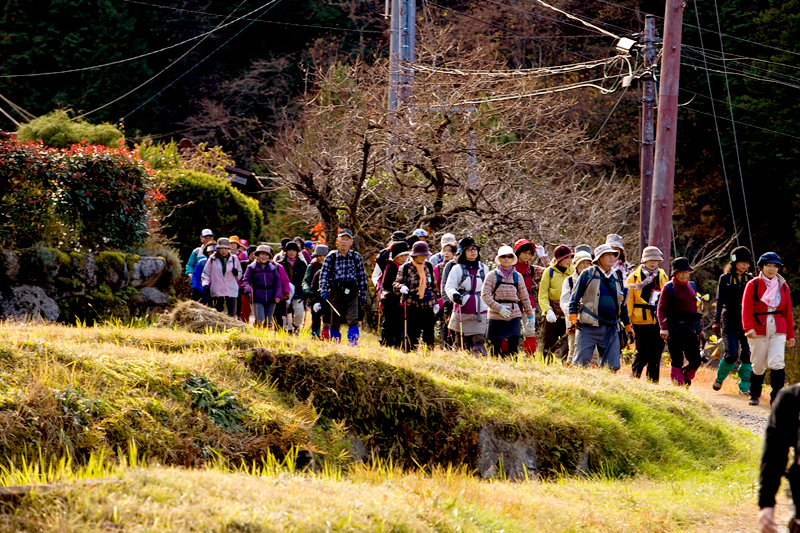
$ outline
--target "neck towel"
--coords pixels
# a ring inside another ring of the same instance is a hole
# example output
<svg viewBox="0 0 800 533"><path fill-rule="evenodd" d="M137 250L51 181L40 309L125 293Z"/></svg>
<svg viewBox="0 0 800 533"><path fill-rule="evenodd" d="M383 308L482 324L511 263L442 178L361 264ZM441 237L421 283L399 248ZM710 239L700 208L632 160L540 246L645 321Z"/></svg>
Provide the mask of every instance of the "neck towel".
<svg viewBox="0 0 800 533"><path fill-rule="evenodd" d="M427 290L427 283L425 271L425 263L420 264L412 260L412 263L415 267L419 276L420 280L418 291L418 296L420 300L424 299L426 288Z"/></svg>
<svg viewBox="0 0 800 533"><path fill-rule="evenodd" d="M761 301L771 308L777 307L780 302L780 299L778 294L779 290L779 282L777 276L770 279L765 276L761 272L760 277L764 282L766 287L764 293L761 298Z"/></svg>

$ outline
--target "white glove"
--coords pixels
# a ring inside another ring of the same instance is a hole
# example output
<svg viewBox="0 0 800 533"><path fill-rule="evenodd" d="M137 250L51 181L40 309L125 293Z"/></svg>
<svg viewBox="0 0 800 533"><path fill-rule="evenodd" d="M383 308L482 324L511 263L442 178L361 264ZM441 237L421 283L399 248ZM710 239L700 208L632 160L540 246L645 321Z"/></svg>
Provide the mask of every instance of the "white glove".
<svg viewBox="0 0 800 533"><path fill-rule="evenodd" d="M435 315L439 313L440 307L441 306L437 303L438 304L434 304L433 310Z"/></svg>
<svg viewBox="0 0 800 533"><path fill-rule="evenodd" d="M508 319L511 317L512 313L509 307L504 305L500 309L499 313L504 319Z"/></svg>
<svg viewBox="0 0 800 533"><path fill-rule="evenodd" d="M400 287L400 293L404 295L410 294L409 293L409 288L406 286L404 285Z"/></svg>
<svg viewBox="0 0 800 533"><path fill-rule="evenodd" d="M547 322L552 323L553 323L557 322L557 317L552 309L548 309L546 313L546 318Z"/></svg>
<svg viewBox="0 0 800 533"><path fill-rule="evenodd" d="M315 303L312 308L315 313L319 313L321 309L322 308L321 303Z"/></svg>
<svg viewBox="0 0 800 533"><path fill-rule="evenodd" d="M538 257L543 258L547 257L547 253L542 245L536 245L535 248L536 253Z"/></svg>
<svg viewBox="0 0 800 533"><path fill-rule="evenodd" d="M531 316L533 317L528 317L528 324L529 328L533 331L535 331L535 317Z"/></svg>

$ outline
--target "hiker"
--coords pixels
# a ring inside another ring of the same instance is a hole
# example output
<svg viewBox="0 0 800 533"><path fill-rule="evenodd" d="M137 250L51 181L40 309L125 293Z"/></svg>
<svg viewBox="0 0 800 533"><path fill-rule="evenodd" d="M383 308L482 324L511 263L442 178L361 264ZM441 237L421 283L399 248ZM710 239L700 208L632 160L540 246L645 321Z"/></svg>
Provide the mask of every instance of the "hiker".
<svg viewBox="0 0 800 533"><path fill-rule="evenodd" d="M414 244L410 254L411 259L400 266L393 285L395 293L400 295L405 307L403 319L404 323L404 351L408 352L416 349L420 339L426 344L429 350L433 349L434 341L435 315L438 311L439 290L436 284L432 265L426 260L430 255L429 247L425 241L419 241Z"/></svg>
<svg viewBox="0 0 800 533"><path fill-rule="evenodd" d="M560 300L563 281L573 273L572 262L573 252L567 245L559 245L554 251L554 257L549 268L543 273L538 293L538 299L539 307L546 320L542 349L545 359L552 360L553 355L552 351L557 343L566 333L565 311L560 308Z"/></svg>
<svg viewBox="0 0 800 533"><path fill-rule="evenodd" d="M272 248L267 245L259 245L255 251L256 260L248 265L243 276L243 288L255 311L255 327L267 328L271 323L277 303L283 300L283 289L278 268L272 261Z"/></svg>
<svg viewBox="0 0 800 533"><path fill-rule="evenodd" d="M185 267L185 274L191 279L193 277L194 271L198 261L203 257L203 247L213 240L213 233L211 229L202 229L200 239L201 245L193 250Z"/></svg>
<svg viewBox="0 0 800 533"><path fill-rule="evenodd" d="M529 295L530 302L535 311L538 298L539 283L544 272L549 265L549 260L543 246L535 245L526 239L518 239L514 245L514 252L517 257L517 261L514 265L515 270L522 276ZM537 342L535 335L535 315L532 326L530 321L522 326L526 334L523 344L524 351L529 354L533 354L536 352ZM532 262L534 251L539 258L543 262L544 266L535 265Z"/></svg>
<svg viewBox="0 0 800 533"><path fill-rule="evenodd" d="M236 303L239 293L238 281L242 276L240 260L231 253L231 247L228 238L220 238L217 244L216 252L211 255L205 264L202 274L202 280L203 290L210 295L212 306L221 313L227 310L227 314L232 317L237 317Z"/></svg>
<svg viewBox="0 0 800 533"><path fill-rule="evenodd" d="M313 242L309 240L303 241L301 252L302 255L307 264L310 265L313 260L313 251L315 246Z"/></svg>
<svg viewBox="0 0 800 533"><path fill-rule="evenodd" d="M733 370L739 358L740 364L737 372L739 379L739 395L749 395L752 369L750 348L743 325L741 308L746 284L754 277L748 272L752 262L752 255L749 249L743 246L739 246L732 251L730 265L731 271L722 275L719 279L716 297L716 309L712 330L720 338L725 350L725 354L719 364L716 378L712 385L713 390L721 390L724 381Z"/></svg>
<svg viewBox="0 0 800 533"><path fill-rule="evenodd" d="M622 273L623 278L627 278L632 270L632 265L629 264L626 259L626 252L623 245L623 240L621 236L616 234L609 234L606 239L606 244L610 245L615 251L619 252L619 256L617 262L614 266L614 268Z"/></svg>
<svg viewBox="0 0 800 533"><path fill-rule="evenodd" d="M434 268L444 260L444 251L445 247L450 247L457 248L457 240L454 234L450 233L446 233L441 237L440 244L440 249L441 251L433 255L429 259L429 261Z"/></svg>
<svg viewBox="0 0 800 533"><path fill-rule="evenodd" d="M292 322L286 321L285 328L290 333L298 334L303 324L305 311L302 286L306 269L306 264L300 255L300 249L295 241L291 241L286 244L284 251L285 256L279 263L285 271L294 289L291 297L287 302L287 316L290 312L292 316Z"/></svg>
<svg viewBox="0 0 800 533"><path fill-rule="evenodd" d="M701 363L700 349L703 333L700 314L697 307L697 297L695 283L689 280L693 268L687 258L679 257L672 262L672 279L665 284L657 302L657 319L659 323L661 337L666 340L671 360L671 369L670 378L674 384L690 386ZM683 366L685 357L687 364Z"/></svg>
<svg viewBox="0 0 800 533"><path fill-rule="evenodd" d="M572 365L587 367L591 362L596 347L600 358L600 366L607 366L614 371L618 371L620 367L621 351L621 330L624 328L628 335L632 335L626 300L627 295L621 273L614 268L620 254L609 245L603 244L595 249L593 265L582 272L578 278L570 300L569 315L570 323L577 328Z"/></svg>
<svg viewBox="0 0 800 533"><path fill-rule="evenodd" d="M775 401L776 396L785 383L785 347L794 348L795 339L790 289L784 278L778 272L783 265L778 255L773 252L767 252L760 257L757 264L760 271L759 275L747 283L742 301L742 321L751 353L752 368L749 405L758 405L761 393L766 370L770 368L771 404Z"/></svg>
<svg viewBox="0 0 800 533"><path fill-rule="evenodd" d="M275 263L280 263L284 259L285 255L285 248L288 243L292 240L288 238L282 238L280 242L280 248L279 252L275 255L274 260Z"/></svg>
<svg viewBox="0 0 800 533"><path fill-rule="evenodd" d="M438 317L441 321L440 330L440 335L443 349L455 348L455 339L453 333L449 328L449 322L451 318L454 306L453 302L443 294L444 292L442 283L445 267L452 261L456 254L458 247L456 242L449 244L445 244L440 252L441 260L438 264L434 266L434 273L436 280L436 284L440 291L440 316Z"/></svg>
<svg viewBox="0 0 800 533"><path fill-rule="evenodd" d="M487 316L488 307L480 297L483 285L489 270L480 260L480 248L471 237L464 237L459 243L460 252L457 257L454 265L449 271L445 271L444 282L447 296L454 304L454 309L448 326L458 340L457 345L463 349L471 350L475 355L488 355L485 345L485 337L487 325Z"/></svg>
<svg viewBox="0 0 800 533"><path fill-rule="evenodd" d="M402 231L395 231L392 235L391 239L387 247L380 251L375 261L376 265L371 276L371 280L376 288L380 287L383 276L383 272L391 258L391 250L394 243L399 242L406 244L406 233ZM393 279L389 281L393 282Z"/></svg>
<svg viewBox="0 0 800 533"><path fill-rule="evenodd" d="M381 319L380 344L388 347L399 348L403 345L404 333L404 326L403 322L406 309L399 293L394 291L394 284L401 266L407 262L410 252L404 241L394 242L391 248L391 259L387 264L378 289L380 310L382 314Z"/></svg>
<svg viewBox="0 0 800 533"><path fill-rule="evenodd" d="M661 292L669 280L663 269L659 268L659 264L663 261L663 255L657 247L649 246L642 251L641 264L628 277L625 284L628 290L627 306L634 334L636 351L632 367L632 375L638 380L646 369L647 380L657 384L660 377L660 366L664 345L664 340L661 336L656 313L658 300Z"/></svg>
<svg viewBox="0 0 800 533"><path fill-rule="evenodd" d="M329 252L328 246L320 244L314 247L312 259L305 271L302 287L305 298L311 308L311 314L312 318L311 327L311 333L314 338L322 338L323 324L327 330L330 323L330 307L319 297L319 276L317 275L321 269L325 259ZM326 331L325 339L329 339L329 330Z"/></svg>
<svg viewBox="0 0 800 533"><path fill-rule="evenodd" d="M202 283L202 272L209 256L216 251L216 242L212 240L205 243L202 248L202 257L198 260L193 273L190 277L192 290L192 299L204 305L210 305L208 294L203 288Z"/></svg>
<svg viewBox="0 0 800 533"><path fill-rule="evenodd" d="M522 335L522 316L526 316L531 328L535 327L534 312L526 286L518 272L514 268L514 264L518 261L513 249L509 246L500 246L494 262L499 266L487 274L485 282L481 290L481 299L489 307L488 320L488 337L496 356L501 354L503 341L507 342L508 354L512 355L517 353L519 348L519 340Z"/></svg>
<svg viewBox="0 0 800 533"><path fill-rule="evenodd" d="M572 293L581 273L592 265L592 256L584 250L580 250L574 254L572 264L575 271L568 277L567 277L562 285L562 291L560 301L561 309L568 311ZM566 360L570 362L574 359L576 326L570 323L567 328L568 355Z"/></svg>
<svg viewBox="0 0 800 533"><path fill-rule="evenodd" d="M231 246L231 255L235 255L241 262L247 260L247 256L244 250L239 237L235 235L228 238Z"/></svg>
<svg viewBox="0 0 800 533"><path fill-rule="evenodd" d="M320 276L320 290L322 299L329 301L338 312L331 313L331 339L341 343L340 325L342 320L346 321L349 327L347 336L349 344L353 346L357 346L359 335L359 307L365 304L368 291L366 274L361 255L350 249L353 243L353 232L347 228L340 230L337 240L337 250L328 255L323 265Z"/></svg>
<svg viewBox="0 0 800 533"><path fill-rule="evenodd" d="M800 463L794 459L789 467L789 449L794 448L793 458L799 457L800 448L800 385L793 385L779 392L774 401L766 430L760 467L758 503L760 510L758 518L761 533L776 533L787 530L777 526L774 515L775 497L784 476L788 479L794 509L794 513L789 526L789 533L796 532L800 526L796 512L800 507Z"/></svg>
<svg viewBox="0 0 800 533"><path fill-rule="evenodd" d="M240 291L243 295L240 299L241 303L239 314L240 319L245 323L249 325L250 318L252 311L251 299L244 294L243 283ZM250 245L246 247L245 252L247 256L247 260L241 261L243 271L246 272L249 265L257 260L255 256L255 253L257 246Z"/></svg>
<svg viewBox="0 0 800 533"><path fill-rule="evenodd" d="M412 232L412 236L417 237L418 242L419 241L425 242L427 243L428 236L428 232L422 228L418 228Z"/></svg>

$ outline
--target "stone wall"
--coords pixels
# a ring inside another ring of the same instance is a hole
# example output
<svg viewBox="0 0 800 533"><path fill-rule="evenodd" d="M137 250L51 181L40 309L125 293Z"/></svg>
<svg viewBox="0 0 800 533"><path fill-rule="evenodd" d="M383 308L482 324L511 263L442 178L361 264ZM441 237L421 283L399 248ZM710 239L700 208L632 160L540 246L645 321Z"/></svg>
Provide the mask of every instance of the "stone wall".
<svg viewBox="0 0 800 533"><path fill-rule="evenodd" d="M165 259L161 257L146 257L118 252L81 253L60 251L54 248L39 247L17 251L3 250L0 254L0 319L32 319L73 323L78 319L91 323L114 317L123 319L164 311L174 300Z"/></svg>

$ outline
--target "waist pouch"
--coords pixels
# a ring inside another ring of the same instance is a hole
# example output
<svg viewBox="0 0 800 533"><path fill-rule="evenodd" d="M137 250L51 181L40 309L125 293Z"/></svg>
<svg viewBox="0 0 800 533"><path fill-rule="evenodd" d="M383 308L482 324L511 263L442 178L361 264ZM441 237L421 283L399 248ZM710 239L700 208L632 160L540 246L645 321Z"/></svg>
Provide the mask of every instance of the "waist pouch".
<svg viewBox="0 0 800 533"><path fill-rule="evenodd" d="M668 317L668 329L678 332L700 334L703 330L700 318L702 316L698 313L680 313Z"/></svg>
<svg viewBox="0 0 800 533"><path fill-rule="evenodd" d="M333 291L349 296L357 295L358 292L357 287L357 283L354 281L335 281L333 284Z"/></svg>

